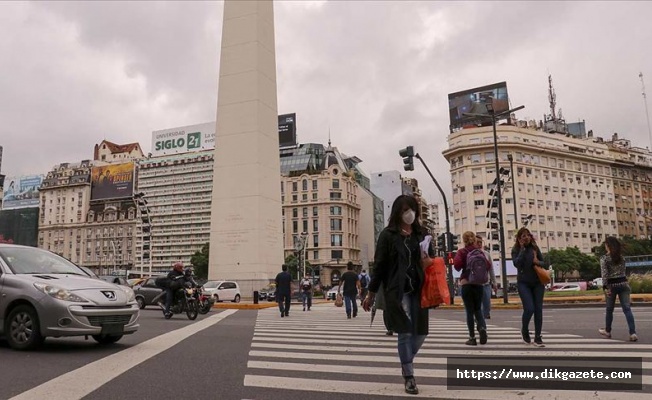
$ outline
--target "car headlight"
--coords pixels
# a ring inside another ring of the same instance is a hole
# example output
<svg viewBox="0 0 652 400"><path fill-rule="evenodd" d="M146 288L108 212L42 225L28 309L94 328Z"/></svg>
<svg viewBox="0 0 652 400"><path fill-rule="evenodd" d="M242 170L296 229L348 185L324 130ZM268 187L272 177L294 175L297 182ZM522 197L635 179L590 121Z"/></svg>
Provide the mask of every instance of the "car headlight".
<svg viewBox="0 0 652 400"><path fill-rule="evenodd" d="M89 301L87 300L71 292L71 291L53 286L40 283L34 283L35 288L48 295L59 300L71 302L78 302L82 303Z"/></svg>
<svg viewBox="0 0 652 400"><path fill-rule="evenodd" d="M120 286L121 290L122 288L123 290L127 296L128 299L127 302L131 302L135 301L135 293L133 289L129 287L125 286Z"/></svg>

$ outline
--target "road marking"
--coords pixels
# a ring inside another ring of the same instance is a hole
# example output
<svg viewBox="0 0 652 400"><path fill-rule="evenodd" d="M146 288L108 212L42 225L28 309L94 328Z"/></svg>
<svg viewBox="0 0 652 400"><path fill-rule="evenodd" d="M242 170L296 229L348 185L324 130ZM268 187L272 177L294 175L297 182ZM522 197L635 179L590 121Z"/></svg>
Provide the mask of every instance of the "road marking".
<svg viewBox="0 0 652 400"><path fill-rule="evenodd" d="M321 380L259 375L245 375L244 386L251 386L301 391L313 391L335 393L358 394L399 397L406 397L403 383L397 384L377 382L349 381ZM623 394L616 392L574 391L547 391L539 390L530 392L523 390L498 390L484 389L480 391L474 390L447 390L446 385L425 385L419 384L419 398L452 399L476 399L481 398L485 400L522 400L526 398L549 399L555 399L564 398L581 400L585 399L618 400L623 399ZM628 392L625 397L629 400L649 400L650 393L643 394ZM400 375L396 380L401 380Z"/></svg>
<svg viewBox="0 0 652 400"><path fill-rule="evenodd" d="M132 347L103 358L53 379L10 399L11 400L56 399L64 398L68 400L81 399L130 369L172 347L181 341L217 323L236 312L238 310L226 310L192 324L156 337Z"/></svg>

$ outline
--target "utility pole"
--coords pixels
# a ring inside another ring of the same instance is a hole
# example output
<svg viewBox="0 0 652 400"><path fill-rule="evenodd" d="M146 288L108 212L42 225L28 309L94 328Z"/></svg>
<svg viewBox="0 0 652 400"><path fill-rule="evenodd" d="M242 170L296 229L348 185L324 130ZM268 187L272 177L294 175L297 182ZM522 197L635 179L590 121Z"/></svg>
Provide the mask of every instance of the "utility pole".
<svg viewBox="0 0 652 400"><path fill-rule="evenodd" d="M650 141L650 151L652 151L652 130L650 126L650 121L647 102L646 91L642 71L638 74L642 84L642 95L644 100L644 104L646 113L647 124Z"/></svg>

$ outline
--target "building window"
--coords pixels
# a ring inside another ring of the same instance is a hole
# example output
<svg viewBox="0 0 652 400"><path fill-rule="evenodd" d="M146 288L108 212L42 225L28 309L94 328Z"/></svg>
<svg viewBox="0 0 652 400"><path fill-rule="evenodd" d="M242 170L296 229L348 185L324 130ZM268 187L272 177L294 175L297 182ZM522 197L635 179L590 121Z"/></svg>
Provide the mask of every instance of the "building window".
<svg viewBox="0 0 652 400"><path fill-rule="evenodd" d="M305 178L303 181L302 179L302 189L303 191L307 191L308 189L308 182Z"/></svg>
<svg viewBox="0 0 652 400"><path fill-rule="evenodd" d="M308 220L302 220L303 230L303 232L307 232L308 230Z"/></svg>
<svg viewBox="0 0 652 400"><path fill-rule="evenodd" d="M293 192L297 192L298 188L297 182L292 182L292 190Z"/></svg>
<svg viewBox="0 0 652 400"><path fill-rule="evenodd" d="M340 219L331 219L330 222L330 226L332 231L341 231L342 229L342 220Z"/></svg>
<svg viewBox="0 0 652 400"><path fill-rule="evenodd" d="M319 235L315 235L317 234L313 235L313 247L319 247Z"/></svg>
<svg viewBox="0 0 652 400"><path fill-rule="evenodd" d="M332 188L335 189L340 189L339 180L340 179L333 179L332 182Z"/></svg>
<svg viewBox="0 0 652 400"><path fill-rule="evenodd" d="M341 193L337 192L331 192L330 195L330 199L333 200L339 200L343 197L341 197Z"/></svg>
<svg viewBox="0 0 652 400"><path fill-rule="evenodd" d="M318 232L318 221L317 219L313 219L313 232Z"/></svg>
<svg viewBox="0 0 652 400"><path fill-rule="evenodd" d="M293 208L292 212L293 214L293 218L298 218L298 208Z"/></svg>
<svg viewBox="0 0 652 400"><path fill-rule="evenodd" d="M343 250L331 250L331 259L340 261L343 257Z"/></svg>
<svg viewBox="0 0 652 400"><path fill-rule="evenodd" d="M296 221L293 221L293 233L297 233L298 231L298 221L294 220Z"/></svg>
<svg viewBox="0 0 652 400"><path fill-rule="evenodd" d="M307 218L308 216L308 211L307 207L303 207L302 210L302 214L303 218Z"/></svg>
<svg viewBox="0 0 652 400"><path fill-rule="evenodd" d="M315 260L319 259L319 251L315 250L314 252L313 250L313 259Z"/></svg>
<svg viewBox="0 0 652 400"><path fill-rule="evenodd" d="M318 188L318 181L316 180L312 180L312 188L313 190L317 190Z"/></svg>
<svg viewBox="0 0 652 400"><path fill-rule="evenodd" d="M330 209L330 215L342 215L342 207L340 206L331 206Z"/></svg>
<svg viewBox="0 0 652 400"><path fill-rule="evenodd" d="M313 192L312 194L312 198L313 200L317 200L318 198L318 194L317 192Z"/></svg>
<svg viewBox="0 0 652 400"><path fill-rule="evenodd" d="M318 207L313 207L313 216L318 216Z"/></svg>
<svg viewBox="0 0 652 400"><path fill-rule="evenodd" d="M341 247L342 245L342 236L344 235L338 234L332 234L331 237L331 246Z"/></svg>

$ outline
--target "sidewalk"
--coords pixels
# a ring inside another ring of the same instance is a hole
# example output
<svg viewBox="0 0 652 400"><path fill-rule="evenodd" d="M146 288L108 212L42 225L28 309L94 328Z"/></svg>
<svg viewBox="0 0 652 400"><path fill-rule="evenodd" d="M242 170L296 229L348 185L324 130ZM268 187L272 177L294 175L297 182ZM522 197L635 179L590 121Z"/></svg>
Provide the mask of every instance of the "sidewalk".
<svg viewBox="0 0 652 400"><path fill-rule="evenodd" d="M604 296L598 295L592 296L566 296L562 297L552 296L548 296L544 297L544 306L553 308L574 307L604 307L605 303ZM253 301L246 299L239 303L224 302L224 303L215 303L214 308L223 309L262 309L274 307L278 307L276 302L261 301L259 304L253 304ZM516 295L512 295L508 297L509 304L504 304L502 298L492 299L492 309L521 309L520 298ZM631 298L634 307L642 307L652 306L652 294L632 294ZM453 305L443 305L439 307L442 309L463 309L463 305L461 297L455 297ZM333 300L313 299L313 305L324 304L332 304ZM301 302L292 302L291 308L296 310L296 307L301 307Z"/></svg>

